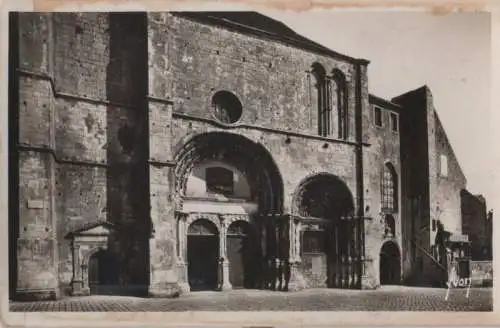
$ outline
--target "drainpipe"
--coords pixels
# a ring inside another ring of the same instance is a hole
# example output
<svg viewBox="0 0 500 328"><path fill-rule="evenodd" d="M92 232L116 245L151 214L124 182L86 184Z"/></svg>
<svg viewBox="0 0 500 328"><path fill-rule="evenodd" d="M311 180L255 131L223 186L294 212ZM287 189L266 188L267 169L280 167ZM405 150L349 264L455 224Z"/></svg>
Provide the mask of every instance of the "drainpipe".
<svg viewBox="0 0 500 328"><path fill-rule="evenodd" d="M365 251L364 228L364 190L363 167L363 149L362 108L363 110L362 80L363 76L362 71L362 65L367 65L368 61L360 60L356 62L356 76L355 97L356 101L355 114L355 133L356 143L355 147L356 177L356 194L357 204L356 215L358 218L357 240L359 256L360 261L357 274L359 275L360 289L362 285L362 279L364 272Z"/></svg>

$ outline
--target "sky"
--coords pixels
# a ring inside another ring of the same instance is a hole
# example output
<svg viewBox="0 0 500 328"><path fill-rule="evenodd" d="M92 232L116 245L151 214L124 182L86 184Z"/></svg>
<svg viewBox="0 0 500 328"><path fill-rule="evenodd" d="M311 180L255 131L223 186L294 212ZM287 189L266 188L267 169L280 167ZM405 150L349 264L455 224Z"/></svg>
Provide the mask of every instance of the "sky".
<svg viewBox="0 0 500 328"><path fill-rule="evenodd" d="M286 24L298 33L324 45L333 50L353 57L371 60L368 68L369 92L387 99L425 85L431 89L435 106L462 169L467 179L467 189L472 193L486 195L487 203L494 195L493 173L494 165L492 148L493 142L490 112L490 74L491 68L490 55L490 16L486 13L456 13L445 15L432 15L424 12L384 11L362 11L322 12L305 13L289 12L262 12L265 14Z"/></svg>

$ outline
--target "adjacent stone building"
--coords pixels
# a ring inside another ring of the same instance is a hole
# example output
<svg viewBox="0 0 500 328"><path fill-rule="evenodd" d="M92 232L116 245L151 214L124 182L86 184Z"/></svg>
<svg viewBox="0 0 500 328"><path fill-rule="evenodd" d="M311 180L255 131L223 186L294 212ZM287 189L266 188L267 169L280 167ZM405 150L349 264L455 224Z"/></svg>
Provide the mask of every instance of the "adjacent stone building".
<svg viewBox="0 0 500 328"><path fill-rule="evenodd" d="M10 15L9 125L10 129L10 285L12 297L27 299L103 293L138 294L160 297L203 289L260 288L282 290L322 287L343 288L375 288L381 284L429 283L442 278L438 261L432 256L437 220L452 234L461 234L460 192L467 184L434 108L430 91L426 86L387 101L368 93L367 60L342 55L300 36L281 23L255 12L170 13L20 13Z"/></svg>
<svg viewBox="0 0 500 328"><path fill-rule="evenodd" d="M474 195L464 189L461 194L462 204L461 202L462 216L463 220L462 225L463 232L468 235L471 242L471 256L474 261L483 260L492 260L492 212L487 212L486 199L481 195Z"/></svg>

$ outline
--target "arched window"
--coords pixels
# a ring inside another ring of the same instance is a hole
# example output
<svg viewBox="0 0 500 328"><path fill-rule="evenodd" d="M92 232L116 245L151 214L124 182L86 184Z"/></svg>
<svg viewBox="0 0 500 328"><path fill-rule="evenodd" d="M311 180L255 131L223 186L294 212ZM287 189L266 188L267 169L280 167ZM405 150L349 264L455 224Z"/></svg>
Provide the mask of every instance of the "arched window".
<svg viewBox="0 0 500 328"><path fill-rule="evenodd" d="M317 105L316 104L318 115L318 134L321 136L329 136L331 133L331 108L330 104L331 86L330 80L327 78L325 70L319 63L314 63L312 69L312 73L315 79L315 90L317 97L316 101Z"/></svg>
<svg viewBox="0 0 500 328"><path fill-rule="evenodd" d="M334 92L332 96L334 97L333 102L334 102L338 117L338 139L347 139L348 131L348 122L347 99L346 80L345 76L341 71L337 69L333 71L333 76Z"/></svg>
<svg viewBox="0 0 500 328"><path fill-rule="evenodd" d="M397 175L395 171L393 166L388 162L384 167L382 178L381 194L382 204L382 210L388 212L393 212L397 211L398 196L397 181Z"/></svg>

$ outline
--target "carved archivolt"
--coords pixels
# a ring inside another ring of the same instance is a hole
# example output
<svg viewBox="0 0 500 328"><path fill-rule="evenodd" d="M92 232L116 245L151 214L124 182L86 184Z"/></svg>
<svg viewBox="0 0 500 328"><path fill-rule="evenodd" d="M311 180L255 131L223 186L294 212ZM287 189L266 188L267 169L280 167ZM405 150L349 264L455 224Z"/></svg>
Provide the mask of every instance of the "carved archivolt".
<svg viewBox="0 0 500 328"><path fill-rule="evenodd" d="M214 224L217 228L219 232L219 234L222 229L222 226L218 214L208 213L189 213L186 217L186 227L188 227L194 222L201 219L207 220Z"/></svg>
<svg viewBox="0 0 500 328"><path fill-rule="evenodd" d="M235 134L223 132L212 132L198 135L189 140L180 151L176 154L175 159L177 165L174 172L175 176L175 193L181 197L185 195L187 181L194 167L198 164L208 160L216 160L223 161L236 168L245 175L250 183L250 187L252 191L252 195L259 204L259 208L261 212L281 212L283 201L283 184L281 176L275 163L268 151L261 145L250 140L243 136Z"/></svg>
<svg viewBox="0 0 500 328"><path fill-rule="evenodd" d="M354 202L352 194L346 184L338 177L332 174L325 172L310 174L300 182L294 193L292 200L292 214L308 217L315 217L325 219L329 219L332 214L337 215L350 215L354 208Z"/></svg>
<svg viewBox="0 0 500 328"><path fill-rule="evenodd" d="M246 222L251 223L251 217L250 215L242 214L222 214L224 215L220 215L221 219L225 222L227 227L228 227L233 223L238 221L242 221Z"/></svg>
<svg viewBox="0 0 500 328"><path fill-rule="evenodd" d="M251 216L246 214L228 214L206 213L184 213L178 212L177 216L178 220L178 224L183 223L187 229L193 222L202 219L207 220L214 224L217 228L220 234L222 232L233 223L239 221L244 221L249 223L253 222Z"/></svg>

